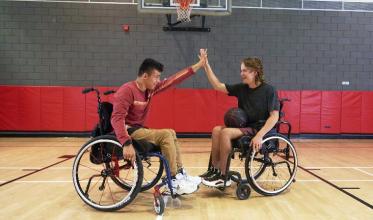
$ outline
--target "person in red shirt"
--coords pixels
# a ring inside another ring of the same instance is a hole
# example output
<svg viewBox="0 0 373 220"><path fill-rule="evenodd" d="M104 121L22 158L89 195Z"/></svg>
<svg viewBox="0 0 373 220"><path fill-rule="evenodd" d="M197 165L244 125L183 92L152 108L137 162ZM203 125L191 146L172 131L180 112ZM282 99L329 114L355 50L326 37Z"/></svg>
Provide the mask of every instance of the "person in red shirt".
<svg viewBox="0 0 373 220"><path fill-rule="evenodd" d="M162 154L167 160L170 166L171 175L173 175L172 184L175 189L177 194L188 194L197 190L198 186L201 182L201 178L189 176L183 168L178 144L175 131L172 129L152 129L144 127L144 123L148 114L150 105L149 104L153 96L181 82L192 75L205 64L205 58L199 55L200 61L189 67L183 69L168 78L161 81L160 77L163 70L163 65L154 59L148 58L143 61L139 69L136 80L125 83L118 89L114 96L113 111L111 121L113 127L117 138L123 147L123 154L124 158L133 162L135 158L135 150L132 144L132 139L139 139L146 140L160 147ZM199 53L205 53L202 48Z"/></svg>

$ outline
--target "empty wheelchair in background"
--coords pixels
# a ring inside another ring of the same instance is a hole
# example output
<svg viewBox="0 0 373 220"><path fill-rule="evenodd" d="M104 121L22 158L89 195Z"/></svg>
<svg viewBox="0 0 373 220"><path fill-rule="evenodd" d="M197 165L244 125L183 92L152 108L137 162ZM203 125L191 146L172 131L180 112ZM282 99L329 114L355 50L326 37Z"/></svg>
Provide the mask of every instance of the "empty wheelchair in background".
<svg viewBox="0 0 373 220"><path fill-rule="evenodd" d="M72 174L74 186L81 199L87 204L92 207L102 211L112 211L120 209L131 203L138 193L154 187L154 208L157 214L163 214L165 206L160 190L164 185L168 185L172 198L176 197L173 191L171 183L171 173L166 159L161 155L159 147L143 140L132 140L137 153L133 164L129 161L123 159L123 150L121 145L112 132L110 121L112 110L112 104L107 102L101 102L100 93L97 89L91 88L83 89L83 94L90 92L95 91L97 96L99 121L96 127L92 133L94 137L81 147L74 161ZM166 170L166 177L157 185L162 175L164 170ZM116 91L106 91L106 95L114 93Z"/></svg>
<svg viewBox="0 0 373 220"><path fill-rule="evenodd" d="M298 163L296 151L294 146L290 139L291 127L290 123L283 120L284 113L282 111L283 106L285 101L291 101L287 99L280 99L280 117L274 129L264 136L260 150L257 153L250 145L251 140L254 136L246 135L232 141L232 150L227 159L227 165L226 169L227 177L223 187L218 188L221 190L225 190L226 186L226 182L229 178L237 183L236 197L241 200L249 198L251 191L250 187L260 194L266 196L278 195L287 189L295 179ZM242 167L237 167L242 170L230 170L231 160L234 159L237 153L240 161L243 162ZM279 133L281 124L287 126L286 136ZM211 155L210 160L208 167L211 167ZM246 179L242 178L246 175Z"/></svg>

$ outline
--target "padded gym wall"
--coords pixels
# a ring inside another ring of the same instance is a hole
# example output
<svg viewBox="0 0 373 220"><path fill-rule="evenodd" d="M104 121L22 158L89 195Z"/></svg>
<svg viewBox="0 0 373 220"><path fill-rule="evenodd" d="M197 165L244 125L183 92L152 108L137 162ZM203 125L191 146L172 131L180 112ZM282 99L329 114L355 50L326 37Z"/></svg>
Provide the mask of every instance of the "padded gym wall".
<svg viewBox="0 0 373 220"><path fill-rule="evenodd" d="M94 92L86 95L81 94L82 87L61 87L57 86L51 87L25 86L0 86L0 101L4 106L0 110L0 131L91 131L97 122L97 100ZM338 91L284 91L280 90L278 95L282 98L287 98L291 100L285 103L284 109L285 115L284 119L292 124L292 134L303 133L349 134L353 133L373 134L373 130L370 125L373 119L373 92L349 91L342 92ZM180 88L168 90L154 97L151 103L152 106L145 125L152 128L174 128L177 132L188 133L210 133L214 125L223 125L223 116L227 109L237 106L237 100L222 93L214 90L200 89L185 89ZM99 87L101 92L118 88L116 87ZM103 97L103 101L113 101L113 95Z"/></svg>

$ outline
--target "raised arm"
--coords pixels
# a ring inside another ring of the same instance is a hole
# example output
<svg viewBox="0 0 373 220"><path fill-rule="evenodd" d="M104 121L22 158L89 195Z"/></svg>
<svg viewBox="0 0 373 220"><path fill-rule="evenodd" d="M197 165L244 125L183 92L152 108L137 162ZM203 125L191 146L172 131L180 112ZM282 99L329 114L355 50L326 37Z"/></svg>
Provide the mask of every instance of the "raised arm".
<svg viewBox="0 0 373 220"><path fill-rule="evenodd" d="M205 63L204 68L208 79L210 83L214 89L225 93L229 93L228 92L224 83L220 82L219 80L214 73L210 65L209 64L207 56L207 51L205 50L206 51L201 51L201 56L205 57L206 62Z"/></svg>
<svg viewBox="0 0 373 220"><path fill-rule="evenodd" d="M154 95L180 83L192 75L205 64L205 57L199 56L199 61L191 66L183 69L169 77L169 78L163 80L157 85L152 94L153 95Z"/></svg>

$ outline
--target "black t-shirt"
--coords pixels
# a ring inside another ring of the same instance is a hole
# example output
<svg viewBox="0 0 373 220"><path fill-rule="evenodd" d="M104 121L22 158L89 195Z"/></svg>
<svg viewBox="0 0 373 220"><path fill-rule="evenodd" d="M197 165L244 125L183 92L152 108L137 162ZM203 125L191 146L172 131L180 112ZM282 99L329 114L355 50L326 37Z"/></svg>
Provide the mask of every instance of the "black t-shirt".
<svg viewBox="0 0 373 220"><path fill-rule="evenodd" d="M225 85L229 96L233 96L237 97L238 101L238 107L242 109L247 113L248 117L248 126L251 127L258 128L264 125L264 123L269 117L271 112L275 110L279 111L279 103L276 89L272 86L268 84L264 83L257 87L253 89L246 84L241 83L239 84L229 85L227 84Z"/></svg>

